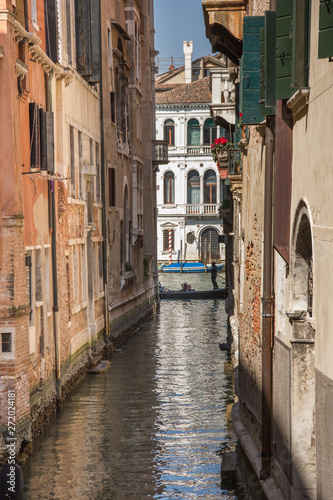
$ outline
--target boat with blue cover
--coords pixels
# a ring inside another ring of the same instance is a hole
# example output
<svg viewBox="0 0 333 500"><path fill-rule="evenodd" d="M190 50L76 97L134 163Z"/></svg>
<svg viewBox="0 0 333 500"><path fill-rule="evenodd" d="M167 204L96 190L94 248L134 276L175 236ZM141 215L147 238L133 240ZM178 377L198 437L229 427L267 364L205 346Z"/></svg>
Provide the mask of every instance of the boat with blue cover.
<svg viewBox="0 0 333 500"><path fill-rule="evenodd" d="M197 262L189 263L191 262L183 263L176 262L168 265L164 265L160 266L159 270L168 273L181 273L179 272L188 273L202 273L211 271L211 266L210 264L206 266L201 262ZM219 264L216 264L217 270L221 271L225 266L224 262Z"/></svg>

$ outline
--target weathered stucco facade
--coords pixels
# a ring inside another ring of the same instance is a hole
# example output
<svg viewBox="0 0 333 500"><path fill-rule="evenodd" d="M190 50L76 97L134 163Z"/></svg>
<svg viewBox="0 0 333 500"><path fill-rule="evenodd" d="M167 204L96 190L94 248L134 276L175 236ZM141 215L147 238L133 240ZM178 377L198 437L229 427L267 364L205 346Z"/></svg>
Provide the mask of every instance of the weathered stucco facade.
<svg viewBox="0 0 333 500"><path fill-rule="evenodd" d="M89 366L97 362L105 351L111 352L114 345L131 332L156 306L155 280L156 262L156 223L154 205L155 181L152 167L154 130L154 80L153 17L152 2L56 2L12 2L8 0L0 3L1 142L2 154L0 193L0 287L0 423L1 429L0 456L4 458L8 441L8 397L15 392L16 416L16 453L33 438Z"/></svg>
<svg viewBox="0 0 333 500"><path fill-rule="evenodd" d="M233 409L233 423L239 442L239 464L251 498L283 499L300 498L327 500L332 497L332 387L333 375L331 361L333 346L330 332L331 318L332 215L331 204L332 181L329 137L332 71L327 54L330 46L321 35L329 35L330 24L326 23L323 30L323 18L327 11L325 3L305 2L302 10L292 10L293 2L254 2L242 6L234 1L235 8L245 12L242 51L240 55L234 51L235 58L243 55L241 77L250 79L244 66L249 45L249 31L245 30L247 16L252 16L251 26L265 26L265 10L271 10L278 18L272 59L276 61L275 106L263 115L260 123L244 120L247 130L246 141L239 144L243 151L241 180L230 177L233 194L233 288L227 301L234 342L234 357L236 369L236 403ZM287 38L291 48L291 81L282 89L279 70L283 55L278 55L281 33L281 19L292 28ZM211 27L206 16L206 28L213 44L213 35L218 37L218 23L223 23L224 16L233 16L223 2L203 1L204 12L217 7L225 12ZM245 115L254 102L245 99L240 80L240 111ZM219 48L228 43L225 28L230 29L231 22L220 31ZM258 74L267 79L262 62L258 57ZM300 28L308 44L297 42ZM303 54L294 61L294 54L303 46ZM267 52L269 37L266 30L264 37ZM268 91L263 93L266 104L270 96ZM255 52L255 43L252 39L251 52ZM300 72L298 64L305 60Z"/></svg>

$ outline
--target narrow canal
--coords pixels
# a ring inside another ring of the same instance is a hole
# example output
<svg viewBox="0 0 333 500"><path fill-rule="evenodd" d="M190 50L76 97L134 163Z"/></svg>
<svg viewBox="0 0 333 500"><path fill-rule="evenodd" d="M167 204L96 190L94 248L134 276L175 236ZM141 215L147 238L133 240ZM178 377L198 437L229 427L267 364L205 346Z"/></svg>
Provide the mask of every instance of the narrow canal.
<svg viewBox="0 0 333 500"><path fill-rule="evenodd" d="M227 341L227 320L223 300L202 301L162 301L159 313L132 336L111 358L111 367L102 375L88 375L71 394L63 409L34 443L34 450L23 468L26 500L53 499L69 500L147 499L236 499L236 494L221 488L221 452L227 441L225 410L230 391L230 382L224 372L226 354L219 349L219 343Z"/></svg>

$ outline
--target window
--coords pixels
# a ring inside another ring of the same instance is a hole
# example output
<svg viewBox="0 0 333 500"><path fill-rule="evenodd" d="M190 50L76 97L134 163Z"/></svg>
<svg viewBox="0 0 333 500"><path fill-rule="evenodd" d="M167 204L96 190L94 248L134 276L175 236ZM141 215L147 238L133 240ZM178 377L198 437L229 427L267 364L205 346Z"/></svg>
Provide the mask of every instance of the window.
<svg viewBox="0 0 333 500"><path fill-rule="evenodd" d="M165 173L164 180L164 203L167 204L171 204L175 203L175 197L174 193L175 185L175 181L173 172L169 171Z"/></svg>
<svg viewBox="0 0 333 500"><path fill-rule="evenodd" d="M114 207L116 203L115 194L116 190L115 189L115 169L109 167L108 170L108 176L109 184L108 182L109 190L109 194L108 192L109 198L109 207Z"/></svg>
<svg viewBox="0 0 333 500"><path fill-rule="evenodd" d="M79 185L80 195L79 195L81 199L84 199L83 178L83 141L82 132L79 131L78 134L79 155Z"/></svg>
<svg viewBox="0 0 333 500"><path fill-rule="evenodd" d="M87 299L87 282L86 265L86 261L85 246L83 243L81 246L80 244L81 253L80 257L81 261L81 270L82 290L82 302L85 302Z"/></svg>
<svg viewBox="0 0 333 500"><path fill-rule="evenodd" d="M195 237L193 232L189 232L188 234L187 232L187 236L186 240L188 244L193 244L195 240Z"/></svg>
<svg viewBox="0 0 333 500"><path fill-rule="evenodd" d="M39 138L40 134L39 129L40 128L39 121L39 109L37 103L29 103L29 117L30 139L30 168L39 168L40 161L39 150L40 152Z"/></svg>
<svg viewBox="0 0 333 500"><path fill-rule="evenodd" d="M31 19L33 23L37 24L37 0L31 0Z"/></svg>
<svg viewBox="0 0 333 500"><path fill-rule="evenodd" d="M108 58L109 66L112 67L112 48L111 35L111 31L110 27L107 28L108 40Z"/></svg>
<svg viewBox="0 0 333 500"><path fill-rule="evenodd" d="M164 140L167 141L169 146L174 146L175 144L175 137L174 128L175 128L173 120L169 119L170 120L166 120L164 124Z"/></svg>
<svg viewBox="0 0 333 500"><path fill-rule="evenodd" d="M70 151L70 165L71 185L71 197L75 199L75 148L74 131L74 127L70 125L70 135L69 139Z"/></svg>
<svg viewBox="0 0 333 500"><path fill-rule="evenodd" d="M188 185L187 194L187 200L188 204L199 204L200 202L200 180L199 173L195 170L191 170L188 174L188 178L187 187Z"/></svg>
<svg viewBox="0 0 333 500"><path fill-rule="evenodd" d="M204 203L210 204L214 204L217 202L216 199L216 175L214 171L213 170L209 170L205 172L204 179Z"/></svg>
<svg viewBox="0 0 333 500"><path fill-rule="evenodd" d="M200 76L200 68L194 68L192 71L192 80L193 82L199 80Z"/></svg>
<svg viewBox="0 0 333 500"><path fill-rule="evenodd" d="M194 119L190 119L188 123L188 145L191 146L200 146L200 126L198 120Z"/></svg>
<svg viewBox="0 0 333 500"><path fill-rule="evenodd" d="M50 312L51 308L50 301L50 263L49 252L49 248L45 248L45 278L46 298L46 306L47 312Z"/></svg>
<svg viewBox="0 0 333 500"><path fill-rule="evenodd" d="M168 251L169 249L169 236L171 236L171 249L174 250L174 230L163 230L163 251Z"/></svg>
<svg viewBox="0 0 333 500"><path fill-rule="evenodd" d="M66 0L66 7L67 27L67 49L68 65L72 65L73 61L72 52L72 32L71 11L71 0Z"/></svg>
<svg viewBox="0 0 333 500"><path fill-rule="evenodd" d="M1 352L4 353L8 353L12 352L12 333L10 332L3 332L5 333L1 333Z"/></svg>
<svg viewBox="0 0 333 500"><path fill-rule="evenodd" d="M30 252L26 255L25 259L26 279L28 295L28 300L30 308L30 315L29 320L30 326L33 325L34 318L33 317L33 289L32 268L32 257Z"/></svg>
<svg viewBox="0 0 333 500"><path fill-rule="evenodd" d="M110 92L110 99L111 117L111 122L114 123L116 122L115 102L115 92Z"/></svg>
<svg viewBox="0 0 333 500"><path fill-rule="evenodd" d="M79 258L77 245L74 245L72 250L73 268L73 287L74 303L74 307L79 305Z"/></svg>
<svg viewBox="0 0 333 500"><path fill-rule="evenodd" d="M99 145L97 142L95 146L96 167L96 199L99 203L101 200L101 177L100 164Z"/></svg>
<svg viewBox="0 0 333 500"><path fill-rule="evenodd" d="M87 217L88 225L92 225L94 222L94 181L91 177L87 180L86 184L87 202Z"/></svg>
<svg viewBox="0 0 333 500"><path fill-rule="evenodd" d="M204 121L204 145L208 145L212 144L217 137L217 127L214 123L214 119L210 118Z"/></svg>
<svg viewBox="0 0 333 500"><path fill-rule="evenodd" d="M37 249L35 253L35 298L36 302L40 302L43 300L42 295L42 285L41 264L41 258L40 253L41 255L40 249Z"/></svg>

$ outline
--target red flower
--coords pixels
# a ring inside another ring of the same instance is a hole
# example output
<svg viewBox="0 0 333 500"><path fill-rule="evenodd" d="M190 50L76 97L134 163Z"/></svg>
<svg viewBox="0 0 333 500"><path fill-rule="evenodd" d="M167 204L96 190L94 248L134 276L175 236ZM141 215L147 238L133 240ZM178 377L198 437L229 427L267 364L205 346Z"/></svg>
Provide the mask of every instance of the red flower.
<svg viewBox="0 0 333 500"><path fill-rule="evenodd" d="M243 113L241 111L239 114L239 117L242 117L243 115Z"/></svg>

